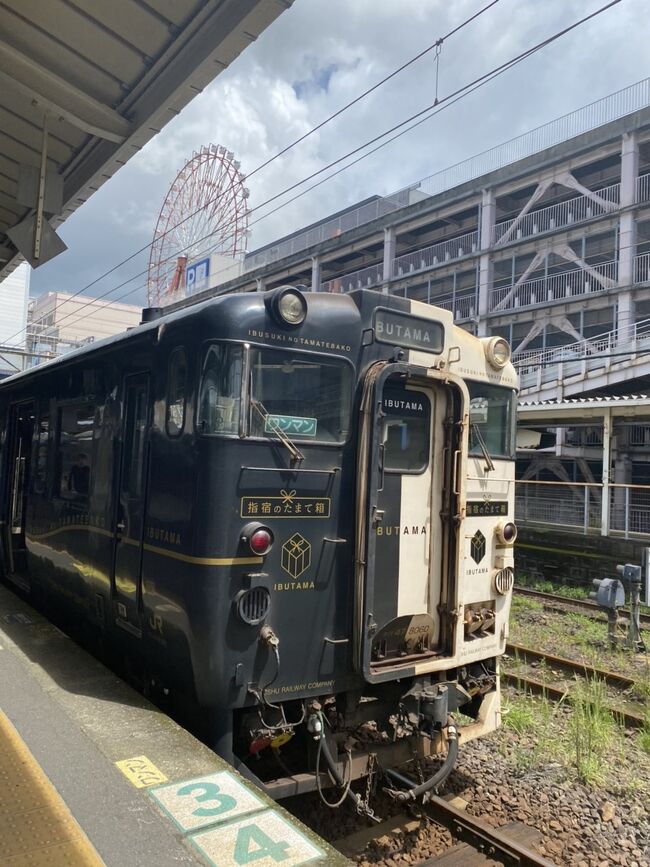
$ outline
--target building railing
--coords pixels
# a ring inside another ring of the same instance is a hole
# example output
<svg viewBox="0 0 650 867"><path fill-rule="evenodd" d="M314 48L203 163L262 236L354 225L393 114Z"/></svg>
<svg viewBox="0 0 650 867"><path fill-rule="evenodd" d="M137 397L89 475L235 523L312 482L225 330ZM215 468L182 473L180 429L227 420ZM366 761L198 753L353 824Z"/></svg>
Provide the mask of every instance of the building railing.
<svg viewBox="0 0 650 867"><path fill-rule="evenodd" d="M493 289L490 294L489 309L491 311L533 306L559 300L602 292L608 289L595 276L581 269L574 269L564 272L521 282L513 293L513 284ZM616 260L593 266L593 270L602 277L604 282L617 280L618 267Z"/></svg>
<svg viewBox="0 0 650 867"><path fill-rule="evenodd" d="M582 195L529 213L520 218L509 219L496 224L494 228L493 244L528 237L565 227L611 212L618 207L620 199L620 183L616 183L592 192L604 202L600 203L585 195Z"/></svg>
<svg viewBox="0 0 650 867"><path fill-rule="evenodd" d="M644 202L650 200L650 173L639 176L637 179L636 194L636 202Z"/></svg>
<svg viewBox="0 0 650 867"><path fill-rule="evenodd" d="M592 447L602 447L603 443L603 431L602 427L590 427L583 428L574 428L568 431L566 437L566 444L569 446Z"/></svg>
<svg viewBox="0 0 650 867"><path fill-rule="evenodd" d="M452 298L432 299L431 304L446 310L453 312L455 322L466 321L476 316L477 304L476 293L472 292L471 294L461 295Z"/></svg>
<svg viewBox="0 0 650 867"><path fill-rule="evenodd" d="M319 290L325 292L344 293L357 289L373 287L382 282L383 276L383 264L377 264L366 268L322 282Z"/></svg>
<svg viewBox="0 0 650 867"><path fill-rule="evenodd" d="M280 242L276 245L250 254L245 258L245 270L249 271L305 250L312 246L337 237L360 226L393 212L409 204L410 187L392 195L374 200L335 218Z"/></svg>
<svg viewBox="0 0 650 867"><path fill-rule="evenodd" d="M650 447L650 425L630 425L623 428L626 434L627 446L632 447Z"/></svg>
<svg viewBox="0 0 650 867"><path fill-rule="evenodd" d="M640 340L647 340L650 336L650 318L630 325L619 337L618 328L590 338L585 338L581 341L554 347L543 350L534 350L524 351L514 356L513 362L521 374L534 370L541 366L574 360L578 357L591 357L608 350L618 345L627 345L633 352L635 341Z"/></svg>
<svg viewBox="0 0 650 867"><path fill-rule="evenodd" d="M614 363L629 363L630 358L650 350L650 319L648 319L578 342L545 350L525 352L515 356L513 361L520 374L520 386L522 390L536 388L575 376L584 375L598 369L607 369Z"/></svg>
<svg viewBox="0 0 650 867"><path fill-rule="evenodd" d="M394 258L392 272L394 277L429 269L472 253L476 252L478 244L478 232L476 230L458 237L440 242L428 247Z"/></svg>
<svg viewBox="0 0 650 867"><path fill-rule="evenodd" d="M425 178L417 184L416 188L431 196L486 174L560 143L650 105L650 77L591 103L539 127Z"/></svg>
<svg viewBox="0 0 650 867"><path fill-rule="evenodd" d="M635 284L641 283L650 282L650 253L636 255L634 262L634 280Z"/></svg>
<svg viewBox="0 0 650 867"><path fill-rule="evenodd" d="M470 158L429 176L390 195L354 209L343 215L261 251L251 253L245 260L245 270L249 271L306 249L408 205L413 199L413 192L417 191L420 195L433 196L584 133L631 113L650 106L650 77L636 83Z"/></svg>

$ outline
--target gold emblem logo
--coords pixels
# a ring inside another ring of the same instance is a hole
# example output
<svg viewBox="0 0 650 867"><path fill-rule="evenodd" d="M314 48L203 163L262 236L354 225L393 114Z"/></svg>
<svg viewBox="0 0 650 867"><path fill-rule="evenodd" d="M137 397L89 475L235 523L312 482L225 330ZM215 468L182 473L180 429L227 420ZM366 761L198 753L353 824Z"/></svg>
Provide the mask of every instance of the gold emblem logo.
<svg viewBox="0 0 650 867"><path fill-rule="evenodd" d="M311 563L311 544L299 533L295 533L282 545L282 567L292 578L296 579L308 569Z"/></svg>

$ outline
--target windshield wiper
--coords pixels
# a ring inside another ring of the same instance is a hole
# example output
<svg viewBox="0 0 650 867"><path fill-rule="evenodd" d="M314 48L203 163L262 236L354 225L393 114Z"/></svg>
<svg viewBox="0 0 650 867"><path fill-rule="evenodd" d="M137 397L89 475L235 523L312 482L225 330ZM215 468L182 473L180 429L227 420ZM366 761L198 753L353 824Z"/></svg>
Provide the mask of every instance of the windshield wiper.
<svg viewBox="0 0 650 867"><path fill-rule="evenodd" d="M264 431L274 434L279 441L285 446L290 453L293 461L299 463L304 461L304 455L296 445L292 442L288 436L275 425L269 422L267 429L267 422L270 417L270 415L262 403L262 402L251 397L250 402L251 405L262 419L264 423Z"/></svg>
<svg viewBox="0 0 650 867"><path fill-rule="evenodd" d="M479 426L477 423L472 423L471 428L476 438L486 463L485 471L487 472L495 470L495 466L490 455L485 442Z"/></svg>

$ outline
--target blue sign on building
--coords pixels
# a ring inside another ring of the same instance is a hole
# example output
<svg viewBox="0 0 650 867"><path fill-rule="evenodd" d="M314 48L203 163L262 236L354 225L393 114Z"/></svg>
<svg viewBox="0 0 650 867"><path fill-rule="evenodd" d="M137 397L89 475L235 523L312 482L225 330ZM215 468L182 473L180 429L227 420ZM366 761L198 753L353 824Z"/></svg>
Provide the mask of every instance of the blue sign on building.
<svg viewBox="0 0 650 867"><path fill-rule="evenodd" d="M185 278L187 293L189 295L208 288L208 280L210 272L210 261L209 257L193 263L187 266Z"/></svg>

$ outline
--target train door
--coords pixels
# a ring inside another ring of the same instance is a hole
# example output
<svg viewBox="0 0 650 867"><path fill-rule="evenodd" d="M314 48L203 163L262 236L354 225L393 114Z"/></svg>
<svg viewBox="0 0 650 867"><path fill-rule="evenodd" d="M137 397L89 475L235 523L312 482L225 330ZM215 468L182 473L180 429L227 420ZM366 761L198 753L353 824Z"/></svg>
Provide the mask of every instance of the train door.
<svg viewBox="0 0 650 867"><path fill-rule="evenodd" d="M10 411L9 464L9 513L4 543L9 577L24 571L25 539L25 521L30 471L30 460L34 427L35 407L32 401L12 406Z"/></svg>
<svg viewBox="0 0 650 867"><path fill-rule="evenodd" d="M445 446L447 399L444 388L436 383L414 380L402 373L380 376L375 387L374 414L367 433L372 444L368 450L365 578L362 640L365 671L377 674L438 655L441 635L439 608L443 586L444 533L443 526L444 468L448 450Z"/></svg>
<svg viewBox="0 0 650 867"><path fill-rule="evenodd" d="M113 580L113 606L116 625L139 638L141 634L141 578L144 523L148 477L149 378L149 374L136 374L125 377L122 429L122 442L115 527L115 546Z"/></svg>

